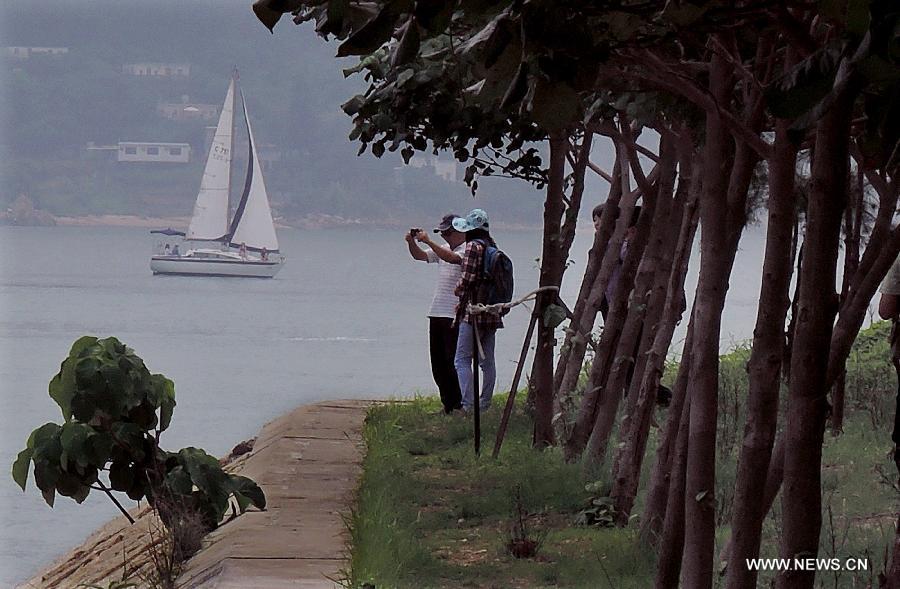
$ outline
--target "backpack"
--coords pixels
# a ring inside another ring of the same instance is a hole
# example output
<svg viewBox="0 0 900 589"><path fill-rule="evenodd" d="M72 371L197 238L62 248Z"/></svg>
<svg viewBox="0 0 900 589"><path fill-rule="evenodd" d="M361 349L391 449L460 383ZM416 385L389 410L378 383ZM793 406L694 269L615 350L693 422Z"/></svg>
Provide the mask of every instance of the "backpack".
<svg viewBox="0 0 900 589"><path fill-rule="evenodd" d="M513 265L509 257L501 250L479 239L484 247L482 277L485 282L486 292L486 304L508 303L512 300L514 287L513 270Z"/></svg>

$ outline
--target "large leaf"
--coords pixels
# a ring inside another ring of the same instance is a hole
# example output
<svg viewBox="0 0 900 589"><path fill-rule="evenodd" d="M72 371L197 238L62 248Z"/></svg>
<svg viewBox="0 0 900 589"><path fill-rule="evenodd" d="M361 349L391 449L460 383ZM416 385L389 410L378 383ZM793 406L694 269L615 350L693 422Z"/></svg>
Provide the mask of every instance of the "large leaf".
<svg viewBox="0 0 900 589"><path fill-rule="evenodd" d="M135 481L136 471L128 462L122 461L112 462L108 473L111 489L118 491L125 492L132 488Z"/></svg>
<svg viewBox="0 0 900 589"><path fill-rule="evenodd" d="M166 484L173 494L189 496L193 489L193 482L190 476L182 466L177 466L168 473L166 477Z"/></svg>
<svg viewBox="0 0 900 589"><path fill-rule="evenodd" d="M159 374L153 376L153 386L159 398L158 406L160 410L159 425L159 430L164 431L169 427L176 403L175 396L174 382Z"/></svg>
<svg viewBox="0 0 900 589"><path fill-rule="evenodd" d="M59 439L59 433L62 427L53 423L47 423L35 430L32 434L29 440L29 445L34 449L34 462L50 462L58 464L60 455L62 450Z"/></svg>
<svg viewBox="0 0 900 589"><path fill-rule="evenodd" d="M245 498L251 502L257 508L263 510L266 506L266 498L264 493L257 483L251 479L238 475L229 475L231 492L235 495L238 500L242 513L246 508L246 504L242 502L241 497Z"/></svg>
<svg viewBox="0 0 900 589"><path fill-rule="evenodd" d="M324 15L324 19L316 26L316 32L324 36L331 34L338 36L343 31L345 24L345 19L348 15L349 7L349 0L329 0Z"/></svg>
<svg viewBox="0 0 900 589"><path fill-rule="evenodd" d="M833 87L841 56L841 48L834 43L821 49L802 61L771 84L766 92L767 103L770 111L777 117L788 119L794 119L810 111L826 97Z"/></svg>
<svg viewBox="0 0 900 589"><path fill-rule="evenodd" d="M500 105L501 109L511 108L517 105L526 96L528 89L528 74L529 68L527 62L521 61L518 66L517 70L502 99Z"/></svg>
<svg viewBox="0 0 900 589"><path fill-rule="evenodd" d="M566 312L561 306L553 304L549 304L545 310L543 318L543 325L546 327L555 328L566 319Z"/></svg>
<svg viewBox="0 0 900 589"><path fill-rule="evenodd" d="M572 87L565 83L546 81L540 78L535 88L534 96L531 103L531 114L537 124L547 131L553 131L560 130L575 123L579 120L580 107L581 103L578 94Z"/></svg>
<svg viewBox="0 0 900 589"><path fill-rule="evenodd" d="M251 6L258 19L272 32L274 27L280 19L282 14L296 10L303 4L302 0L258 0Z"/></svg>
<svg viewBox="0 0 900 589"><path fill-rule="evenodd" d="M420 44L419 26L414 16L411 15L401 30L401 34L400 41L397 45L392 56L390 65L392 69L405 65L413 61L419 52Z"/></svg>
<svg viewBox="0 0 900 589"><path fill-rule="evenodd" d="M14 480L20 487L24 491L26 487L31 462L33 455L33 451L31 448L27 448L18 453L17 458L12 467L12 476Z"/></svg>
<svg viewBox="0 0 900 589"><path fill-rule="evenodd" d="M87 447L87 440L94 432L93 428L85 424L71 422L63 425L60 431L60 440L61 448L60 463L63 469L70 470L69 461L73 460L82 467L92 464L92 456Z"/></svg>
<svg viewBox="0 0 900 589"><path fill-rule="evenodd" d="M227 497L228 491L227 486L228 478L222 469L218 460L201 449L189 447L181 450L178 454L179 462L190 476L194 485L203 492L211 496L222 495Z"/></svg>
<svg viewBox="0 0 900 589"><path fill-rule="evenodd" d="M417 0L415 3L415 15L420 24L432 35L442 33L446 31L451 21L452 14L455 7L455 2L449 2L445 0Z"/></svg>
<svg viewBox="0 0 900 589"><path fill-rule="evenodd" d="M98 340L95 336L83 336L74 342L66 359L62 362L59 373L52 378L49 387L49 394L61 409L64 420L69 421L72 416L72 400L76 391L75 366L77 359L84 350L96 344Z"/></svg>
<svg viewBox="0 0 900 589"><path fill-rule="evenodd" d="M338 57L353 55L368 55L389 41L394 31L394 14L387 8L383 8L376 17L351 34L346 41L339 46L337 53Z"/></svg>

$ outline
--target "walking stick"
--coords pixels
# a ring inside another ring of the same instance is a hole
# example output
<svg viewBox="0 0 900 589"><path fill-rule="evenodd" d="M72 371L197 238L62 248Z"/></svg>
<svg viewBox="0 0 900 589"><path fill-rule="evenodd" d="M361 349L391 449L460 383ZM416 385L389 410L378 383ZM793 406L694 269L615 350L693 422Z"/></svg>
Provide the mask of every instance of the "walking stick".
<svg viewBox="0 0 900 589"><path fill-rule="evenodd" d="M900 473L900 322L893 320L890 338L892 363L895 369L897 375L898 385L895 409L894 427L892 433L892 440L894 444L894 451L893 458L899 475Z"/></svg>
<svg viewBox="0 0 900 589"><path fill-rule="evenodd" d="M479 368L480 344L477 326L474 315L472 319L473 335L473 397L474 403L473 407L474 427L474 446L476 455L480 455L480 443L481 439L480 424L480 395L479 376L478 372Z"/></svg>
<svg viewBox="0 0 900 589"><path fill-rule="evenodd" d="M524 364L537 320L537 314L533 312L527 331L519 358L518 363L498 430L494 448L492 454L492 458L496 459L498 457L502 443L504 439L509 420L514 407L518 384L522 373Z"/></svg>

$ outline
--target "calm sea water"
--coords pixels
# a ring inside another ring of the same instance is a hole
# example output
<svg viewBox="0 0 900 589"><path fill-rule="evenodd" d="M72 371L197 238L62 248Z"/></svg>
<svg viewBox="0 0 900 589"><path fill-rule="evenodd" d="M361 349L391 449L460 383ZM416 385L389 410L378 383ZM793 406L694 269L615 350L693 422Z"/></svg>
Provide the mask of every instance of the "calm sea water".
<svg viewBox="0 0 900 589"><path fill-rule="evenodd" d="M289 260L274 280L151 276L147 262L155 240L142 228L1 228L0 243L3 252L0 278L0 393L4 407L0 419L0 587L12 586L77 543L117 512L105 497L93 494L82 506L62 497L51 510L30 482L24 494L6 472L32 429L48 421L62 421L57 408L47 394L47 385L74 340L83 334L114 335L135 349L151 370L174 379L178 404L170 430L163 436L163 447L174 449L192 444L220 456L275 417L301 404L336 398L379 398L434 393L428 358L425 314L430 302L436 268L410 259L401 231L354 229L279 232L282 248ZM723 348L751 336L758 293L763 236L761 230L750 230L742 245L724 319ZM517 292L524 293L536 287L541 243L539 231L498 232L495 237L516 265ZM529 316L527 308L513 310L497 342L498 389L508 389ZM562 292L571 304L579 288L591 235L585 232L578 235ZM696 282L695 270L687 287L691 293Z"/></svg>

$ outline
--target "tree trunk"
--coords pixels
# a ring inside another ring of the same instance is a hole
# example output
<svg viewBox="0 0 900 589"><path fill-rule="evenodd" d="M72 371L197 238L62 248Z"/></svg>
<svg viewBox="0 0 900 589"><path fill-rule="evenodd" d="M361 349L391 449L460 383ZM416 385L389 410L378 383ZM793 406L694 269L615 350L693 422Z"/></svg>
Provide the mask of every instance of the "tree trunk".
<svg viewBox="0 0 900 589"><path fill-rule="evenodd" d="M896 530L894 538L891 560L885 572L884 578L880 586L884 589L900 589L900 515L896 523Z"/></svg>
<svg viewBox="0 0 900 589"><path fill-rule="evenodd" d="M833 322L838 306L835 284L841 217L846 198L848 149L853 94L845 90L818 123L816 131L815 152L811 173L812 182L808 205L806 245L803 264L797 327L791 361L791 372L785 433L784 491L784 531L782 537L781 553L784 558L804 558L817 556L821 526L821 458L828 387L826 377ZM778 576L778 589L812 589L816 571L792 570Z"/></svg>
<svg viewBox="0 0 900 589"><path fill-rule="evenodd" d="M564 176L568 140L564 134L558 132L550 138L550 169L543 221L543 244L539 286L560 286L567 254L561 247L561 219L564 209ZM547 308L556 300L558 294L543 292L538 295L536 306L539 319L536 347L531 376L531 383L534 388L533 398L535 402L533 444L538 447L554 445L554 434L552 425L553 407L553 364L554 328L543 320Z"/></svg>
<svg viewBox="0 0 900 589"><path fill-rule="evenodd" d="M863 181L864 175L862 170L858 168L856 182L852 193L854 197L852 204L845 209L844 220L844 262L841 292L841 303L849 299L852 279L858 268L863 216L865 204L865 194ZM846 389L846 364L841 369L832 391L832 401L831 430L832 436L838 436L843 430Z"/></svg>
<svg viewBox="0 0 900 589"><path fill-rule="evenodd" d="M574 144L572 148L575 152L574 158L571 162L572 170L572 188L565 211L561 232L561 240L560 247L567 256L575 237L576 228L585 186L585 176L590 158L593 136L593 131L585 130L581 145L576 150Z"/></svg>
<svg viewBox="0 0 900 589"><path fill-rule="evenodd" d="M688 384L692 354L683 352L673 391L673 397L668 412L661 441L656 452L656 459L651 475L644 512L641 518L640 539L649 545L659 548L661 544L660 535L663 524L668 515L670 486L675 476L675 456L682 423L682 415L688 394ZM685 352L691 350L693 343L693 312L689 321L684 347ZM681 494L681 508L683 512L683 488ZM681 553L679 549L678 566L680 567Z"/></svg>
<svg viewBox="0 0 900 589"><path fill-rule="evenodd" d="M849 354L851 348L866 316L870 302L875 295L880 284L900 252L900 227L896 227L877 245L870 241L850 288L851 295L841 307L839 316L832 333L826 383L830 386L836 379ZM874 252L870 263L867 267L863 266L870 251Z"/></svg>
<svg viewBox="0 0 900 589"><path fill-rule="evenodd" d="M757 571L746 566L746 559L757 558L759 554L762 524L765 514L763 499L764 478L758 475L768 469L776 432L780 384L780 371L784 345L784 325L790 301L789 292L792 269L791 246L795 217L796 194L794 190L796 151L788 136L788 123L780 119L777 124L773 159L769 163L769 192L767 236L758 311L749 365L749 379L748 412L736 478L732 520L732 537L726 583L726 589L752 588L756 586Z"/></svg>
<svg viewBox="0 0 900 589"><path fill-rule="evenodd" d="M685 520L692 523L685 530L683 565L684 584L691 589L712 588L715 534L715 465L716 453L719 340L721 317L728 285L730 262L727 247L727 207L723 206L722 197L727 192L729 161L728 154L733 152L733 143L717 113L708 113L706 117L705 147L703 156L704 182L700 205L701 231L701 249L700 274L695 299L695 334L690 378L691 398L685 496ZM710 66L710 91L719 104L728 104L732 86L729 76L729 66L721 55L713 54Z"/></svg>
<svg viewBox="0 0 900 589"><path fill-rule="evenodd" d="M661 540L658 545L658 559L654 588L659 589L672 589L678 587L681 570L685 537L685 506L688 499L686 495L686 472L691 409L691 392L685 388L683 408L679 417L673 414L671 418L673 430L678 430L671 470L671 482L668 488L666 509Z"/></svg>

